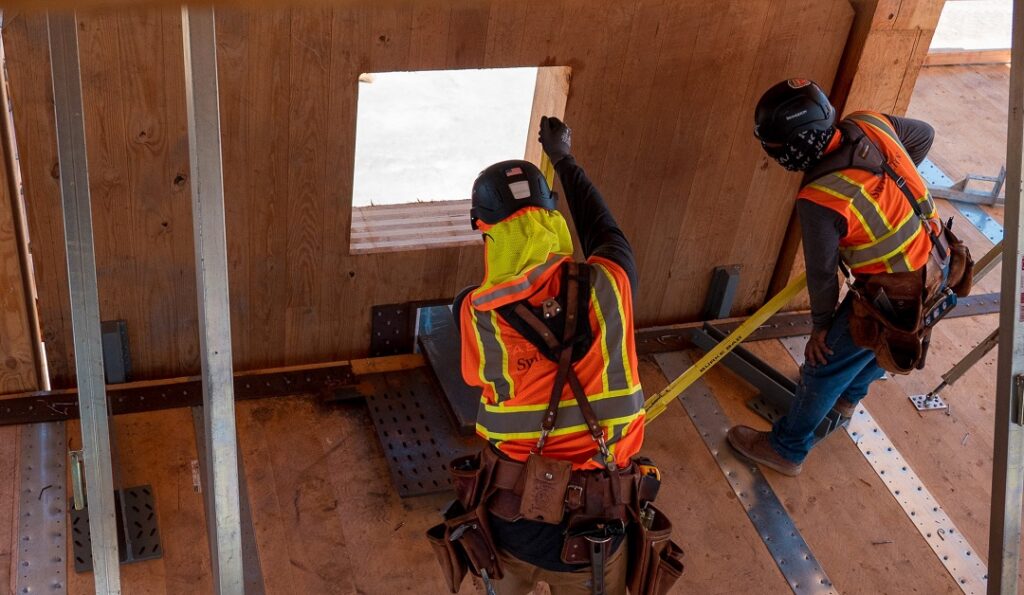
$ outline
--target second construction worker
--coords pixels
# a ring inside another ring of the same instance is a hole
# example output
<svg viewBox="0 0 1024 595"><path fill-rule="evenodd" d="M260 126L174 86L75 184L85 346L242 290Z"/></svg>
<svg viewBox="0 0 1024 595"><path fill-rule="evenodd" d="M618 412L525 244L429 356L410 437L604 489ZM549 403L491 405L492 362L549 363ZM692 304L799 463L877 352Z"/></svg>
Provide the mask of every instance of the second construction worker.
<svg viewBox="0 0 1024 595"><path fill-rule="evenodd" d="M934 137L933 129L925 122L867 111L855 112L837 125L833 106L818 85L805 79L792 79L773 86L761 98L755 111L755 134L767 154L786 169L805 173L796 203L801 229L814 328L805 348L805 360L792 407L767 433L736 425L727 434L732 447L748 458L792 477L798 474L815 441L815 431L833 407L844 417L852 416L859 401L867 395L869 386L883 375L883 367L901 374L922 366L931 323L956 300L947 286L958 286L956 293L969 292L969 271L966 275L963 248L939 218L926 185L916 169L929 151ZM836 272L843 268L852 289L840 304L840 283ZM951 244L958 249L951 263Z"/></svg>
<svg viewBox="0 0 1024 595"><path fill-rule="evenodd" d="M637 281L633 251L600 194L571 154L571 130L557 118L543 118L538 138L559 176L586 261L574 262L571 234L545 178L534 164L520 160L496 163L479 174L472 191L471 225L482 233L485 274L481 284L462 292L452 304L461 343L462 374L468 384L483 389L475 428L490 445L476 455L454 460L451 467L457 500L445 513L445 522L428 533L453 594L467 569L483 579L488 592L523 595L545 582L553 595L576 593L625 594L629 578L631 594L642 595L674 581L682 570L679 549L665 539L652 539L658 531L666 538L671 525L651 504L661 480L656 467L636 458L644 437L644 403L634 342L633 303Z"/></svg>

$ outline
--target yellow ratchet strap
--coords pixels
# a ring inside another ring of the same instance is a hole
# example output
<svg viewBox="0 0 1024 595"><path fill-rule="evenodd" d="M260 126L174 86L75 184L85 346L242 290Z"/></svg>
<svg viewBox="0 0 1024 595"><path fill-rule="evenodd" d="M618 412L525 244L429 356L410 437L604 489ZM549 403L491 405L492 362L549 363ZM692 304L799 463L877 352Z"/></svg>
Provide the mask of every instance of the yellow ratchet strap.
<svg viewBox="0 0 1024 595"><path fill-rule="evenodd" d="M547 182L549 189L554 190L554 176L555 174L554 167L547 154L542 149L541 153L540 164L540 170Z"/></svg>
<svg viewBox="0 0 1024 595"><path fill-rule="evenodd" d="M801 274L738 327L713 349L707 353L681 375L666 386L663 390L649 398L645 403L646 415L645 424L649 424L663 412L668 406L673 401L706 372L720 361L806 287L806 274Z"/></svg>

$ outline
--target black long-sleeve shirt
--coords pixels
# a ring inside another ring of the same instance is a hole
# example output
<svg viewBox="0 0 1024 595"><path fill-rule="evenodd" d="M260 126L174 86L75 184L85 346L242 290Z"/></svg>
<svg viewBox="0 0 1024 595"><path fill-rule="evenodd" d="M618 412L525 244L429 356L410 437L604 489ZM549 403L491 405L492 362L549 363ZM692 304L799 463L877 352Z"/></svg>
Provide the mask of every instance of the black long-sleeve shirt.
<svg viewBox="0 0 1024 595"><path fill-rule="evenodd" d="M846 220L836 211L807 200L798 200L796 206L801 226L813 325L815 329L829 328L838 300L840 287L837 272L840 260L839 249L840 241L847 233ZM899 139L915 164L919 165L927 155L934 139L934 130L928 123L918 120L887 115Z"/></svg>
<svg viewBox="0 0 1024 595"><path fill-rule="evenodd" d="M555 168L563 187L567 204L585 257L598 256L605 258L621 266L629 279L632 296L636 297L638 278L634 253L627 239L608 208L601 194L593 184L582 167L578 165L572 155L559 160ZM459 316L462 301L476 286L464 289L455 299L453 305L453 311L456 321L456 328L459 328Z"/></svg>

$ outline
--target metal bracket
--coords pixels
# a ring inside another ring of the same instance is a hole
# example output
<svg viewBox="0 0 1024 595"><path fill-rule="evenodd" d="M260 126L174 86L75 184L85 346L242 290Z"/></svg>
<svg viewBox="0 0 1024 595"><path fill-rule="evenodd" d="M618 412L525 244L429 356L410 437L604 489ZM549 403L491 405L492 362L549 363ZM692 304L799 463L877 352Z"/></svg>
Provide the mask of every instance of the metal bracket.
<svg viewBox="0 0 1024 595"><path fill-rule="evenodd" d="M714 270L704 309L704 320L714 320L726 318L730 315L739 282L740 268L738 264L724 267L716 267Z"/></svg>
<svg viewBox="0 0 1024 595"><path fill-rule="evenodd" d="M925 411L948 410L948 405L938 393L929 393L927 394L915 395L907 397L918 411Z"/></svg>
<svg viewBox="0 0 1024 595"><path fill-rule="evenodd" d="M158 558L162 557L163 552L158 530L155 504L151 486L143 485L130 488L115 490L115 498L118 528L118 543L119 561L123 564ZM80 510L71 510L71 528L75 570L80 573L92 571L91 539L88 506Z"/></svg>

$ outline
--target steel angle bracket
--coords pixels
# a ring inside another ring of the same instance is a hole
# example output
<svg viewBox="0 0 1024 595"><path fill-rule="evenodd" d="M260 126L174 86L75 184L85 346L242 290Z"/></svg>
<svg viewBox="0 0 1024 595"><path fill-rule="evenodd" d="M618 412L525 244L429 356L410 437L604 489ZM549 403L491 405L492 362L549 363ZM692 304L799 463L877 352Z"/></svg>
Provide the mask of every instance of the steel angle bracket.
<svg viewBox="0 0 1024 595"><path fill-rule="evenodd" d="M775 493L756 465L743 461L726 442L726 435L731 423L702 379L698 379L678 398L709 450L793 592L799 594L833 594L837 592ZM693 362L684 352L671 352L654 355L655 360L667 378L679 377Z"/></svg>
<svg viewBox="0 0 1024 595"><path fill-rule="evenodd" d="M950 200L951 204L956 207L961 214L976 227L993 243L997 243L1003 239L1003 227L983 210L979 205L955 200ZM940 188L951 188L955 182L943 172L929 159L925 159L918 167L918 171L929 186Z"/></svg>
<svg viewBox="0 0 1024 595"><path fill-rule="evenodd" d="M758 396L748 402L748 407L769 421L773 423L791 407L795 397L796 383L750 352L742 347L736 347L722 359L722 364L759 391ZM704 351L710 351L726 336L722 331L706 324L704 328L691 330L690 339L693 344ZM844 421L839 413L833 410L826 417L815 431L816 439L822 439L843 425Z"/></svg>

